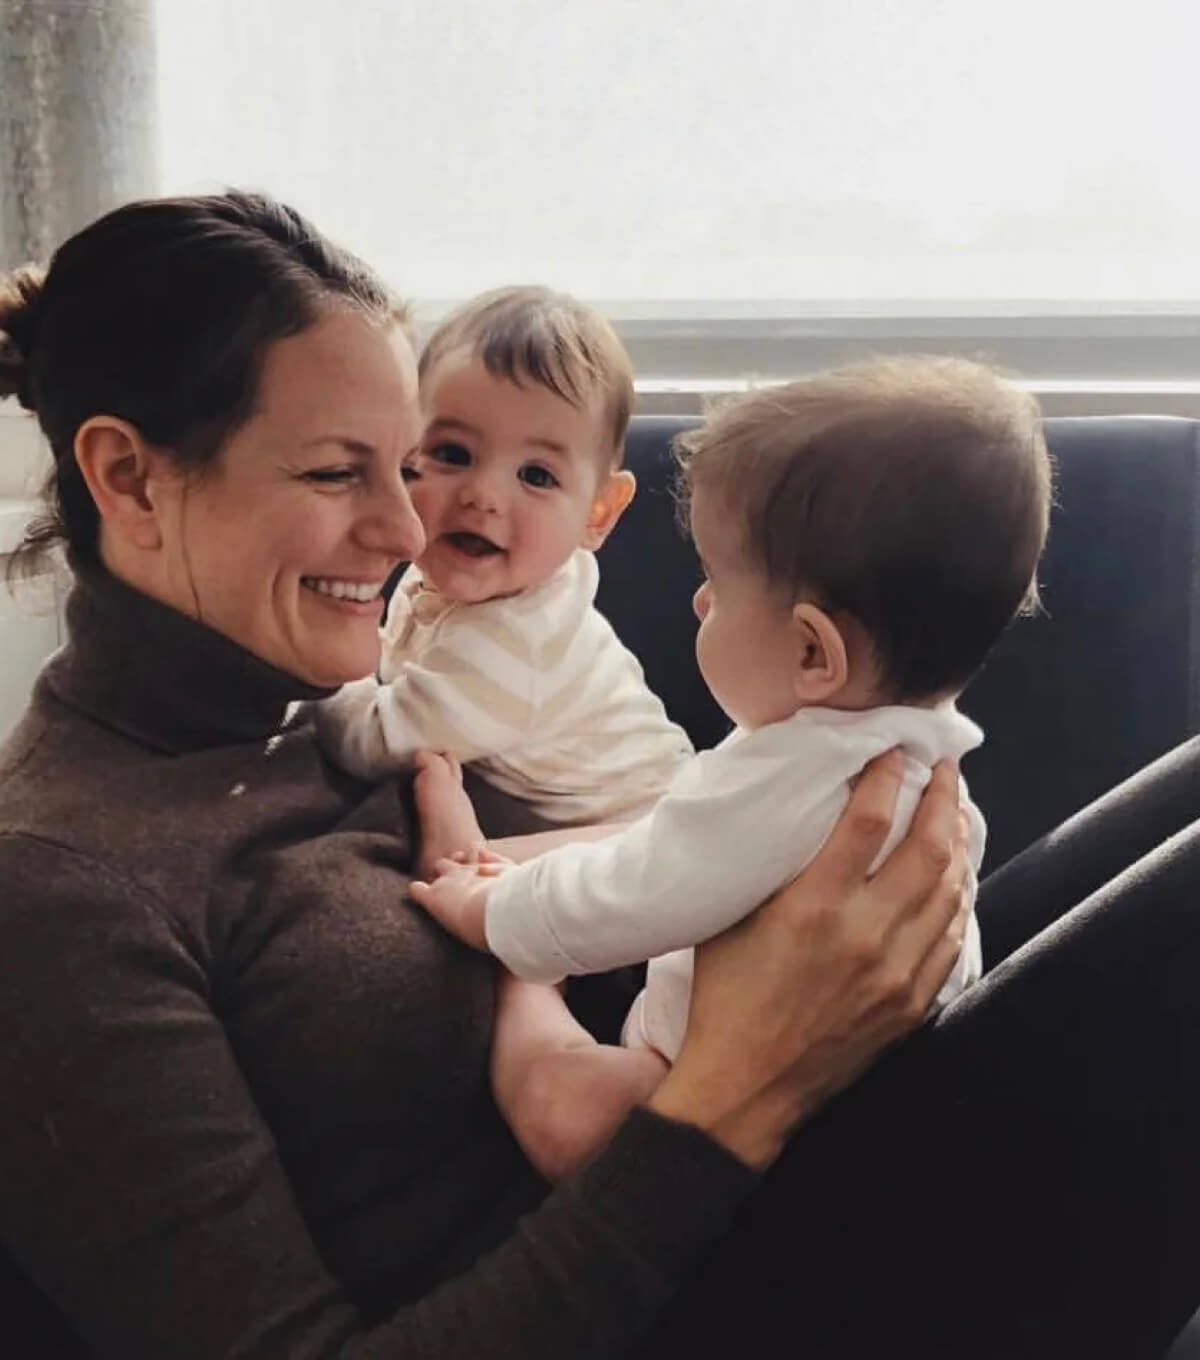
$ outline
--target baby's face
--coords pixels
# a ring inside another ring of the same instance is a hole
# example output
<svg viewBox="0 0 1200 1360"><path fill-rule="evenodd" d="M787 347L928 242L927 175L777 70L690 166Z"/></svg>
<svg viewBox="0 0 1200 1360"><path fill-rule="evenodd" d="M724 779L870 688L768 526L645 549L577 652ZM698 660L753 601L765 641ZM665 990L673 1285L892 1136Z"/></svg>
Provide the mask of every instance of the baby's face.
<svg viewBox="0 0 1200 1360"><path fill-rule="evenodd" d="M708 688L727 715L742 728L751 730L791 716L800 705L796 684L798 660L791 601L770 590L760 571L743 557L737 537L737 527L710 492L699 486L693 493L691 505L691 531L706 577L694 596L693 606L700 623L696 644L697 662Z"/></svg>
<svg viewBox="0 0 1200 1360"><path fill-rule="evenodd" d="M490 374L480 360L463 353L446 355L425 377L421 393L425 430L408 488L427 535L427 548L418 563L426 580L449 598L469 603L516 594L548 579L579 546L589 546L589 521L607 466L602 450L602 421L597 402L582 410L537 384L522 386Z"/></svg>

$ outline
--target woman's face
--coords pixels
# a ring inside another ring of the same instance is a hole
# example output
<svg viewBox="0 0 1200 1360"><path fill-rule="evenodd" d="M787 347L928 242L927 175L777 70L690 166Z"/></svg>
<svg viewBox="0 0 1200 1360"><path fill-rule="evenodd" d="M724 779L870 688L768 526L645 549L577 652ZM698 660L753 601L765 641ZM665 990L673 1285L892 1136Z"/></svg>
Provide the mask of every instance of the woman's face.
<svg viewBox="0 0 1200 1360"><path fill-rule="evenodd" d="M368 675L378 663L383 584L398 563L420 555L425 541L401 474L404 457L419 444L421 429L414 355L402 331L350 309L331 311L305 331L274 344L266 355L253 415L225 444L214 467L185 484L162 524L168 602L200 619L269 663L313 685L335 685Z"/></svg>

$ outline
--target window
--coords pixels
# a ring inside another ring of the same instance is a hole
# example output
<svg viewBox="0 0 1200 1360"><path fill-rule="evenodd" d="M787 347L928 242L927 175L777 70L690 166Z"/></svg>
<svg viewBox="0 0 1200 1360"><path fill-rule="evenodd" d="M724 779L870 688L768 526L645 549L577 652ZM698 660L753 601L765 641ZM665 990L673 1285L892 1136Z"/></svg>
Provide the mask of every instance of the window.
<svg viewBox="0 0 1200 1360"><path fill-rule="evenodd" d="M1154 0L1107 11L1079 0L1010 0L1004 7L949 0L745 0L737 4L682 0L458 0L434 6L423 0L172 0L158 5L162 170L167 190L230 181L264 186L293 201L419 298L442 301L515 279L547 279L632 315L911 314L1000 310L1182 312L1200 299L1200 177L1194 173L1195 54L1200 48L1200 11L1191 0Z"/></svg>
<svg viewBox="0 0 1200 1360"><path fill-rule="evenodd" d="M1151 0L1109 11L1077 0L1011 0L1003 7L948 0L562 0L344 1L335 9L321 0L162 0L158 7L162 173L166 190L236 183L263 186L290 200L367 258L432 318L448 303L502 282L549 281L597 302L620 321L645 387L795 372L866 349L920 348L982 353L1041 381L1044 387L1132 383L1128 400L1193 387L1200 292L1200 177L1194 173L1194 60L1200 45L1200 11L1191 0Z"/></svg>

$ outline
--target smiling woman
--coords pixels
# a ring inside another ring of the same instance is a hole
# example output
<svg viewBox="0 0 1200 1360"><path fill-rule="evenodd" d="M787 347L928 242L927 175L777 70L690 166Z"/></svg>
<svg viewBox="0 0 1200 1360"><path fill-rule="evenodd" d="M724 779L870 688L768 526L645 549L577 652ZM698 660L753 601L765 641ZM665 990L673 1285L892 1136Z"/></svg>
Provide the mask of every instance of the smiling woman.
<svg viewBox="0 0 1200 1360"><path fill-rule="evenodd" d="M377 659L383 584L398 561L420 551L423 535L403 486L400 466L419 438L415 359L404 326L405 312L355 260L309 237L300 218L253 196L231 195L222 199L165 201L107 217L63 247L44 286L34 270L18 276L25 305L8 316L11 343L31 356L16 393L40 418L54 452L53 516L32 528L14 561L27 566L61 532L77 565L103 559L110 569L154 599L202 620L269 662L315 685L337 685L369 672ZM191 239L192 272L179 280L173 254L180 231ZM266 279L253 306L240 299L252 267ZM287 249L296 248L312 272L297 279ZM231 337L221 333L219 316L244 315ZM132 285L120 268L123 257L140 263ZM260 219L276 234L251 234Z"/></svg>
<svg viewBox="0 0 1200 1360"><path fill-rule="evenodd" d="M254 415L230 437L214 466L183 480L168 457L143 446L135 432L121 429L113 440L94 422L80 431L80 457L92 494L103 508L126 504L110 489L124 462L145 460L148 505L128 505L114 519L134 529L154 510L153 554L142 552L140 534L102 533L114 569L166 604L197 617L276 666L316 685L338 685L371 672L378 658L383 585L398 562L420 553L424 536L401 480L402 461L420 437L415 360L402 328L365 317L356 309L338 309L271 347L264 359Z"/></svg>

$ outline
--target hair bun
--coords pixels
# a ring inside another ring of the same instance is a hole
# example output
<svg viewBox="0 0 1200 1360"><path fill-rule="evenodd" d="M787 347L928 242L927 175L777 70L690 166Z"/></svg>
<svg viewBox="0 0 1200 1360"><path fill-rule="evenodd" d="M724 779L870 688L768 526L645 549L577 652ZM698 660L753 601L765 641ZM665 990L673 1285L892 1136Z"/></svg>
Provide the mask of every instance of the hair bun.
<svg viewBox="0 0 1200 1360"><path fill-rule="evenodd" d="M0 277L0 398L15 395L25 408L32 411L35 407L28 389L28 365L35 339L45 272L36 266L26 266Z"/></svg>

